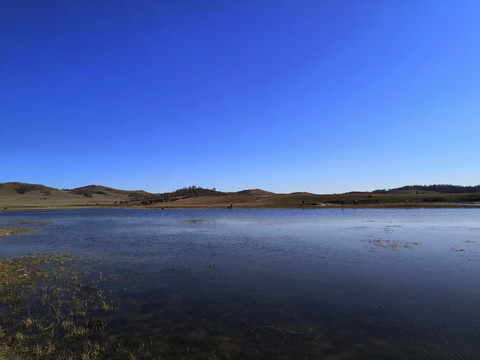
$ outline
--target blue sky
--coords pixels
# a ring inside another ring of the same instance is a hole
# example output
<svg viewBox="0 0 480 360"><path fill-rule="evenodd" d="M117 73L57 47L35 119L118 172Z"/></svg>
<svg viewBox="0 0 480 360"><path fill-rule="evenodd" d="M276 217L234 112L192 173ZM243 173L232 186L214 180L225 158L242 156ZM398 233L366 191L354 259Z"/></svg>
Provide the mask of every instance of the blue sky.
<svg viewBox="0 0 480 360"><path fill-rule="evenodd" d="M0 182L21 181L63 188L97 184L120 188L162 192L193 185L228 191L256 188L279 192L307 191L325 193L391 188L404 185L446 183L465 185L480 184L480 1L380 1L374 0L352 1L193 1L41 1L5 0L0 3Z"/></svg>

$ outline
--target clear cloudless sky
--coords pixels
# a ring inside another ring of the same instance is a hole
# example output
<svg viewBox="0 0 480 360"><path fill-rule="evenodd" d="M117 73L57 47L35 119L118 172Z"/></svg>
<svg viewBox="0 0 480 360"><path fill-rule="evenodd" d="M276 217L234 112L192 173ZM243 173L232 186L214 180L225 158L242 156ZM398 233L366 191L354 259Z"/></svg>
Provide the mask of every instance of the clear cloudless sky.
<svg viewBox="0 0 480 360"><path fill-rule="evenodd" d="M480 1L404 0L330 0L300 1L219 0L97 1L4 0L0 2L0 182L20 181L62 188L99 184L119 188L162 192L193 185L228 191L257 188L278 192L306 191L324 193L379 189L418 184L444 184L477 185L480 181Z"/></svg>

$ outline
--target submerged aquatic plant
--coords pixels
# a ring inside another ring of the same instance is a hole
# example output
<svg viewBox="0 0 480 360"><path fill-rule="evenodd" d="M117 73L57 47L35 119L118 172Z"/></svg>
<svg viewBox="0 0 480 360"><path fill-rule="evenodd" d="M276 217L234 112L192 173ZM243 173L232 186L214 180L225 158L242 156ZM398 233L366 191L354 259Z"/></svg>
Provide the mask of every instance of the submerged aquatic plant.
<svg viewBox="0 0 480 360"><path fill-rule="evenodd" d="M34 254L0 260L0 314L4 327L0 327L0 353L6 353L9 359L95 359L107 346L90 345L88 351L82 351L80 345L95 329L88 328L85 318L91 317L100 310L104 312L114 310L113 301L108 299L102 286L104 277L100 275L96 276L83 268L95 266L95 261L87 257L52 253L48 254Z"/></svg>
<svg viewBox="0 0 480 360"><path fill-rule="evenodd" d="M63 331L68 331L73 329L74 328L74 324L73 321L67 320L65 320L60 323L62 324L60 324Z"/></svg>

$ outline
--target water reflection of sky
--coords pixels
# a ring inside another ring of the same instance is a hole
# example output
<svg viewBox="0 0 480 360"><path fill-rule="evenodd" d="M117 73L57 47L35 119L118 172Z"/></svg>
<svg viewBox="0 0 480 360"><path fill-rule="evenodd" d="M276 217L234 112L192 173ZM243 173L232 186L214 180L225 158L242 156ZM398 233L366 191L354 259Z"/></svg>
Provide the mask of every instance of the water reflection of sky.
<svg viewBox="0 0 480 360"><path fill-rule="evenodd" d="M266 327L252 339L240 323L252 331L252 324L281 324L295 328L298 333L311 329L311 336L290 336L288 347L313 349L312 344L320 340L349 350L394 358L404 358L407 350L428 355L435 353L440 358L460 344L456 357L477 353L480 340L480 292L480 231L478 209L442 210L353 210L233 210L93 210L3 213L0 217L0 226L15 226L26 221L47 222L43 224L20 225L36 227L36 231L0 240L0 253L5 254L39 251L65 251L77 253L92 253L113 260L106 271L123 273L122 288L129 289L122 296L123 309L116 315L118 325L142 317L143 325L130 325L130 331L151 335L153 326L170 326L177 321L175 340L164 334L161 341L189 341L193 327L199 332L213 332L215 337L239 338L242 349L251 349L244 353L233 346L239 354L254 354L260 345L269 356L286 344L276 343L279 329ZM298 351L299 356L319 356L327 350L323 349ZM120 338L125 330L120 326L115 330ZM338 349L339 357L348 355ZM201 341L196 346L200 348L206 344Z"/></svg>

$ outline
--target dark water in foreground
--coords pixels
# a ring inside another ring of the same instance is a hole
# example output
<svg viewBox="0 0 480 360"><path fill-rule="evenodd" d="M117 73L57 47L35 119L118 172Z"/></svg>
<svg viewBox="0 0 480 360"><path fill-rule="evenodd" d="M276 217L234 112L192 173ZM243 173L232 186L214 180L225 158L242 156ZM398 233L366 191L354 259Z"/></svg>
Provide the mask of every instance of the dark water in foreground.
<svg viewBox="0 0 480 360"><path fill-rule="evenodd" d="M0 213L0 226L32 226L38 230L17 236L0 239L0 256L49 251L96 255L111 260L101 264L103 273L122 275L112 286L117 310L110 317L111 325L105 335L133 345L145 341L149 342L153 353L163 354L164 358L239 359L297 358L302 359L475 359L480 352L480 214L478 209L416 210L325 210L90 210ZM49 222L40 224L18 225L23 222Z"/></svg>

